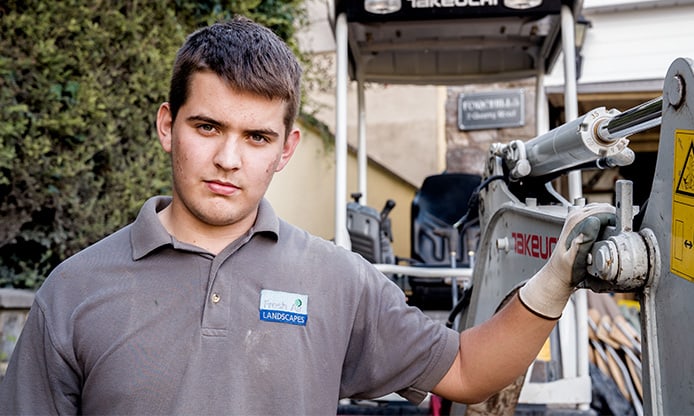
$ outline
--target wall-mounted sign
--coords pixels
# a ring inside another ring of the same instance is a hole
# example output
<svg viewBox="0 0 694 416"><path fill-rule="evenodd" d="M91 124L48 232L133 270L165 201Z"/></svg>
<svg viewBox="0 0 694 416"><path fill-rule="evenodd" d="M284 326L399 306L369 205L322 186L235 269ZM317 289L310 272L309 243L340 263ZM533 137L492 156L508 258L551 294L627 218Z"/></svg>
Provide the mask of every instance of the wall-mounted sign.
<svg viewBox="0 0 694 416"><path fill-rule="evenodd" d="M460 93L458 100L458 126L459 130L470 130L489 129L509 127L519 127L525 125L524 114L524 89L513 89L511 90L502 90L486 92L472 93Z"/></svg>

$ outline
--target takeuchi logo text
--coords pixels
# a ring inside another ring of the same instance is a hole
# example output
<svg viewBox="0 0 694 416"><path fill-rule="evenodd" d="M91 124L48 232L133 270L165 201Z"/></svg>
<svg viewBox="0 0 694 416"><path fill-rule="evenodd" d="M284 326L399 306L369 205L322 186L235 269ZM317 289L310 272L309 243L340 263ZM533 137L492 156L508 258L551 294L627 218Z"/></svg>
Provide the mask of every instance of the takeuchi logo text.
<svg viewBox="0 0 694 416"><path fill-rule="evenodd" d="M412 8L431 8L462 7L496 6L498 6L498 0L409 0Z"/></svg>
<svg viewBox="0 0 694 416"><path fill-rule="evenodd" d="M544 236L537 234L529 234L517 232L513 232L512 237L514 241L514 249L517 254L543 259L548 259L557 243L557 238L552 236Z"/></svg>

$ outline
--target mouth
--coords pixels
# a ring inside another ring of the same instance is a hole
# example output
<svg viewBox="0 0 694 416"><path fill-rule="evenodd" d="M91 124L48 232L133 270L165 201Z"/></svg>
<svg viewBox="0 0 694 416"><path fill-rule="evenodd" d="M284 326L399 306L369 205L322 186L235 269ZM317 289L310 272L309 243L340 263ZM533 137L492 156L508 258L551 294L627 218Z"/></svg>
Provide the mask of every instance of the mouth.
<svg viewBox="0 0 694 416"><path fill-rule="evenodd" d="M229 182L222 181L216 180L209 180L204 182L207 187L212 193L225 196L231 195L238 191L240 188L233 184Z"/></svg>

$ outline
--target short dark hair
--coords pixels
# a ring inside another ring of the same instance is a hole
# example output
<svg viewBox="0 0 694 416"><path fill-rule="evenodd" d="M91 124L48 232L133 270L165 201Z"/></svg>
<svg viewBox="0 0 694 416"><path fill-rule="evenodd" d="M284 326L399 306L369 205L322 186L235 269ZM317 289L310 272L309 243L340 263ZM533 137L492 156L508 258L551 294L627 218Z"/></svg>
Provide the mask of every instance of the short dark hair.
<svg viewBox="0 0 694 416"><path fill-rule="evenodd" d="M170 84L169 99L170 110L174 121L180 107L184 105L188 96L191 78L196 72L210 70L223 79L230 87L239 91L252 93L272 99L280 99L286 102L286 109L284 122L287 135L290 131L299 111L301 91L301 79L302 69L296 57L288 47L285 42L269 29L244 17L238 16L230 20L221 22L199 29L188 36L185 42L176 55Z"/></svg>

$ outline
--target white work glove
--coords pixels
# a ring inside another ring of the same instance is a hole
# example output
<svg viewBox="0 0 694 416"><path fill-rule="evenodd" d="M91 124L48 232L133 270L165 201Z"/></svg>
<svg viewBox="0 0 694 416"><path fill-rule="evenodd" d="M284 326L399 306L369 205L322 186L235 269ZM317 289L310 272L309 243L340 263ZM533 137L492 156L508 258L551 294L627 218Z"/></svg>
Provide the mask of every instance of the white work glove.
<svg viewBox="0 0 694 416"><path fill-rule="evenodd" d="M547 319L558 319L561 315L565 306L577 285L589 277L587 270L587 256L603 228L608 224L615 225L615 209L612 205L603 203L595 203L570 211L567 217L558 241L549 260L519 291L519 297L522 303L532 312Z"/></svg>

